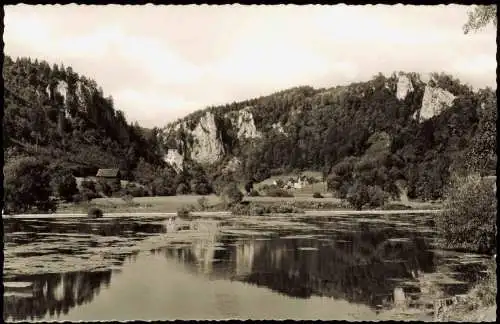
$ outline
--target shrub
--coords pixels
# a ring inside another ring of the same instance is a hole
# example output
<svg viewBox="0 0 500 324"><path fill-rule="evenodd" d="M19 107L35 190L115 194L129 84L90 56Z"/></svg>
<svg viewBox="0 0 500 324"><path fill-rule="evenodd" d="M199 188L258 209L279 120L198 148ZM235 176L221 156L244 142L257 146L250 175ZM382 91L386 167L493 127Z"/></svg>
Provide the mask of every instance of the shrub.
<svg viewBox="0 0 500 324"><path fill-rule="evenodd" d="M283 189L279 188L275 186L270 186L266 191L266 195L272 197L293 197L295 196L291 193Z"/></svg>
<svg viewBox="0 0 500 324"><path fill-rule="evenodd" d="M189 194L190 190L190 188L185 183L181 183L177 186L176 193L178 195L182 195Z"/></svg>
<svg viewBox="0 0 500 324"><path fill-rule="evenodd" d="M133 197L142 197L146 196L146 194L145 189L141 186L137 185L133 183L128 183L122 191L122 195L129 195Z"/></svg>
<svg viewBox="0 0 500 324"><path fill-rule="evenodd" d="M479 307L492 306L496 304L497 287L496 264L495 260L488 260L486 264L487 275L483 278L472 288L471 293L472 299L476 301Z"/></svg>
<svg viewBox="0 0 500 324"><path fill-rule="evenodd" d="M237 203L229 206L229 209L233 215L244 215L248 216L251 215L252 205L253 204L243 204Z"/></svg>
<svg viewBox="0 0 500 324"><path fill-rule="evenodd" d="M365 185L358 182L357 182L350 188L347 194L346 198L350 205L356 209L360 211L363 207L365 205L369 202L368 195L368 187Z"/></svg>
<svg viewBox="0 0 500 324"><path fill-rule="evenodd" d="M112 191L112 187L109 185L107 181L103 180L100 181L99 180L96 186L96 190L97 192L101 192L105 195L110 197L113 192Z"/></svg>
<svg viewBox="0 0 500 324"><path fill-rule="evenodd" d="M198 195L208 195L212 192L212 188L208 182L204 181L196 180L192 180L191 183L191 192Z"/></svg>
<svg viewBox="0 0 500 324"><path fill-rule="evenodd" d="M191 215L192 210L193 210L192 206L182 206L184 207L180 207L177 211L177 216L179 216L181 218L189 218Z"/></svg>
<svg viewBox="0 0 500 324"><path fill-rule="evenodd" d="M199 206L202 211L207 209L208 205L208 199L205 197L200 197L197 201Z"/></svg>
<svg viewBox="0 0 500 324"><path fill-rule="evenodd" d="M253 215L259 215L257 216L263 215L268 212L266 208L263 206L256 204L252 204L250 207L250 214Z"/></svg>
<svg viewBox="0 0 500 324"><path fill-rule="evenodd" d="M73 176L70 172L60 172L54 176L51 182L51 186L53 187L55 193L60 197L66 201L72 201L74 195L78 193L78 190L75 178Z"/></svg>
<svg viewBox="0 0 500 324"><path fill-rule="evenodd" d="M94 207L90 207L92 208L89 208L87 213L88 217L95 218L99 218L103 216L103 212L100 208Z"/></svg>
<svg viewBox="0 0 500 324"><path fill-rule="evenodd" d="M320 194L322 193L316 192L313 193L313 198L325 198Z"/></svg>
<svg viewBox="0 0 500 324"><path fill-rule="evenodd" d="M91 191L96 192L96 189L95 182L88 180L83 180L81 183L81 188L83 189L87 189Z"/></svg>
<svg viewBox="0 0 500 324"><path fill-rule="evenodd" d="M373 208L384 206L388 199L388 194L382 190L379 186L368 186L368 205L371 207L375 207Z"/></svg>
<svg viewBox="0 0 500 324"><path fill-rule="evenodd" d="M296 207L291 204L284 204L280 203L282 204L272 205L269 208L269 212L272 213L300 213L304 212L300 209Z"/></svg>
<svg viewBox="0 0 500 324"><path fill-rule="evenodd" d="M464 250L482 253L493 253L496 249L496 201L495 190L492 183L485 181L478 175L474 175L452 179L452 183L447 193L447 199L444 206L445 211L439 214L436 223L444 239L444 246L448 248Z"/></svg>
<svg viewBox="0 0 500 324"><path fill-rule="evenodd" d="M248 181L245 185L245 190L250 196L250 194L253 190L253 183L254 185L253 181Z"/></svg>
<svg viewBox="0 0 500 324"><path fill-rule="evenodd" d="M249 194L249 196L253 197L257 197L261 195L260 194L257 190L252 189Z"/></svg>
<svg viewBox="0 0 500 324"><path fill-rule="evenodd" d="M89 201L95 198L98 198L99 196L97 193L88 189L82 189L81 196L82 197L82 201Z"/></svg>
<svg viewBox="0 0 500 324"><path fill-rule="evenodd" d="M83 197L82 194L78 193L79 194L74 194L72 198L72 201L75 203L79 203L83 201Z"/></svg>
<svg viewBox="0 0 500 324"><path fill-rule="evenodd" d="M241 202L243 199L243 195L237 186L234 182L228 185L224 188L223 195L223 199L230 205L236 204Z"/></svg>
<svg viewBox="0 0 500 324"><path fill-rule="evenodd" d="M4 202L5 208L14 213L21 212L25 212L34 208L40 211L49 211L54 207L50 200L50 196L52 189L50 185L51 176L50 175L47 161L32 157L22 157L5 164L4 171Z"/></svg>
<svg viewBox="0 0 500 324"><path fill-rule="evenodd" d="M360 182L356 182L349 190L346 198L349 204L357 210L361 210L364 206L368 206L374 208L383 206L386 202L389 196L378 186L368 186Z"/></svg>
<svg viewBox="0 0 500 324"><path fill-rule="evenodd" d="M132 195L126 194L121 197L124 202L129 206L138 206L141 204L134 202L133 198L135 198Z"/></svg>

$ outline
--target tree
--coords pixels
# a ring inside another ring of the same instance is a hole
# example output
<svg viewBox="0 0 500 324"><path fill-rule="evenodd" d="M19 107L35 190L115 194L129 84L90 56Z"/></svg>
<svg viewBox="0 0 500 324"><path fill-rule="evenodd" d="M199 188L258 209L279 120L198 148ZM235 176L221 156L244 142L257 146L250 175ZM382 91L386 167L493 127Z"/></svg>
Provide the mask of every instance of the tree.
<svg viewBox="0 0 500 324"><path fill-rule="evenodd" d="M72 201L73 195L77 194L78 190L76 181L71 172L67 171L65 172L63 171L58 173L52 178L51 185L55 193L60 197L66 201Z"/></svg>
<svg viewBox="0 0 500 324"><path fill-rule="evenodd" d="M248 181L245 185L245 192L246 190L247 194L250 194L251 190L252 192L253 186L253 181Z"/></svg>
<svg viewBox="0 0 500 324"><path fill-rule="evenodd" d="M496 27L497 23L497 19L496 12L497 10L496 5L479 5L474 7L474 9L468 12L468 21L463 27L464 34L468 34L471 31L478 31L482 29L488 25L488 24L493 23Z"/></svg>
<svg viewBox="0 0 500 324"><path fill-rule="evenodd" d="M495 182L483 178L476 174L465 177L460 177L454 178L447 194L444 211L437 216L436 224L443 236L445 247L450 248L482 253L495 253L496 247L496 229L497 203L495 186Z"/></svg>
<svg viewBox="0 0 500 324"><path fill-rule="evenodd" d="M177 185L176 194L179 195L184 195L189 193L190 191L189 187L184 183L179 183L178 187Z"/></svg>
<svg viewBox="0 0 500 324"><path fill-rule="evenodd" d="M243 195L235 182L229 184L224 188L223 193L223 198L229 205L233 205L241 202L243 198Z"/></svg>
<svg viewBox="0 0 500 324"><path fill-rule="evenodd" d="M33 157L22 157L6 164L4 168L4 183L5 205L6 209L10 212L25 212L35 208L40 211L45 211L54 210L55 207L50 198L51 190L50 182L51 178L49 173L48 162L42 159Z"/></svg>
<svg viewBox="0 0 500 324"><path fill-rule="evenodd" d="M355 209L360 210L361 210L364 205L368 204L370 200L369 197L369 189L366 185L359 182L356 182L349 190L347 196L347 200Z"/></svg>

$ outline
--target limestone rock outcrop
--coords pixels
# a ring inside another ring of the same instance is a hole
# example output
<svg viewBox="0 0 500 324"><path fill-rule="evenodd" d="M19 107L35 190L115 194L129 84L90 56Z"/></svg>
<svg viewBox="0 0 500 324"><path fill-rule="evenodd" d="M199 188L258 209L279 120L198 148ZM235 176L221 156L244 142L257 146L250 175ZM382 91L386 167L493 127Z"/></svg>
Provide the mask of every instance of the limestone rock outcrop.
<svg viewBox="0 0 500 324"><path fill-rule="evenodd" d="M452 106L455 96L450 92L440 88L427 85L425 89L420 110L416 112L413 116L414 120L418 118L418 122L422 122L440 114L442 112Z"/></svg>
<svg viewBox="0 0 500 324"><path fill-rule="evenodd" d="M191 133L194 140L193 146L191 149L191 158L197 162L204 164L210 164L215 162L224 156L224 148L218 133L215 122L214 115L210 112L208 112L201 117L195 129Z"/></svg>
<svg viewBox="0 0 500 324"><path fill-rule="evenodd" d="M396 97L400 100L404 100L408 94L414 91L413 85L410 79L407 75L401 74L398 78L397 88L396 93Z"/></svg>

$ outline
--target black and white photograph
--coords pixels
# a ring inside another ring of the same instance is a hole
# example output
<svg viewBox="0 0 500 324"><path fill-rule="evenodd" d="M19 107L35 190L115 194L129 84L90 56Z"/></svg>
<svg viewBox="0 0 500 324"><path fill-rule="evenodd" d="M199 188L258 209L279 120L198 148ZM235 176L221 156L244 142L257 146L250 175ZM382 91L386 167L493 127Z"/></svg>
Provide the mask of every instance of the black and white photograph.
<svg viewBox="0 0 500 324"><path fill-rule="evenodd" d="M3 5L3 193L2 206L3 240L3 322L63 322L206 320L305 320L467 322L496 322L497 184L497 6L479 2L470 5L336 4L324 5L168 4L15 4Z"/></svg>

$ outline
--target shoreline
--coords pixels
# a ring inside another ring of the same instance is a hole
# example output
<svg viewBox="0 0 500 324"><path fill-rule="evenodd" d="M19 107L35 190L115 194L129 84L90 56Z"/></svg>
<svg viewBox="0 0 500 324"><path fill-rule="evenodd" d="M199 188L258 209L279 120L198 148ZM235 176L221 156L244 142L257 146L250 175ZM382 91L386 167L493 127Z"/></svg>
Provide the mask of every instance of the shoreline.
<svg viewBox="0 0 500 324"><path fill-rule="evenodd" d="M442 209L406 209L402 210L363 210L359 211L353 210L306 210L302 213L290 213L289 216L321 216L344 215L363 215L406 214L415 214L438 213L442 212ZM14 219L37 218L89 218L87 214L83 213L45 213L43 214L26 214L2 215L2 219ZM109 212L104 214L103 218L137 216L177 216L177 212ZM237 215L233 215L230 211L202 211L198 212L191 212L191 216L207 217L214 216L229 216L242 217Z"/></svg>

